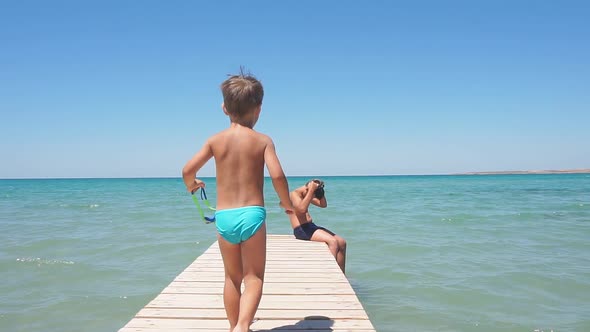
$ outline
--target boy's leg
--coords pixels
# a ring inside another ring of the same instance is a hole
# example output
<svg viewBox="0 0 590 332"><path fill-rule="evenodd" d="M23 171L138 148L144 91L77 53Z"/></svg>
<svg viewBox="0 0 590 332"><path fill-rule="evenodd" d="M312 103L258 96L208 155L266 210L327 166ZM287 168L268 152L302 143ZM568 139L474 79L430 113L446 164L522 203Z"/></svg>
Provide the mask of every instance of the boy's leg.
<svg viewBox="0 0 590 332"><path fill-rule="evenodd" d="M346 248L347 244L344 238L343 238L326 228L320 226L313 234L311 240L325 242L328 244L330 250L334 256L342 272L345 273L346 253ZM320 233L316 236L315 235L316 233Z"/></svg>
<svg viewBox="0 0 590 332"><path fill-rule="evenodd" d="M241 249L239 244L232 244L218 235L218 241L223 261L225 273L225 279L223 295L224 304L229 323L230 323L230 331L237 325L238 321L240 307L241 285L243 276L241 254Z"/></svg>
<svg viewBox="0 0 590 332"><path fill-rule="evenodd" d="M266 223L264 223L256 233L250 238L241 244L241 252L242 256L243 272L245 288L240 301L240 309L238 321L238 328L234 331L248 331L250 325L257 310L262 294L265 268L266 258Z"/></svg>
<svg viewBox="0 0 590 332"><path fill-rule="evenodd" d="M346 242L343 238L337 235L333 235L337 241L339 249L336 259L343 273L345 273L346 250L347 243Z"/></svg>
<svg viewBox="0 0 590 332"><path fill-rule="evenodd" d="M330 234L327 230L321 229L317 229L313 234L310 241L324 242L328 245L329 249L336 260L338 264L344 272L343 267L338 260L339 252L339 245L337 240L333 234Z"/></svg>

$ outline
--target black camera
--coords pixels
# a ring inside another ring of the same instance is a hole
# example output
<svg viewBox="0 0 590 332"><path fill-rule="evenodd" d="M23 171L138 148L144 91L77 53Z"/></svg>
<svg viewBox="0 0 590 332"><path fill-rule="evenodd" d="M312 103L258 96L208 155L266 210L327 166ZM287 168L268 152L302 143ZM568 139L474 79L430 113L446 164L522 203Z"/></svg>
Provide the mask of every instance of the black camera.
<svg viewBox="0 0 590 332"><path fill-rule="evenodd" d="M324 182L318 179L311 180L318 184L318 188L315 190L314 195L316 198L321 199L325 196L324 186Z"/></svg>

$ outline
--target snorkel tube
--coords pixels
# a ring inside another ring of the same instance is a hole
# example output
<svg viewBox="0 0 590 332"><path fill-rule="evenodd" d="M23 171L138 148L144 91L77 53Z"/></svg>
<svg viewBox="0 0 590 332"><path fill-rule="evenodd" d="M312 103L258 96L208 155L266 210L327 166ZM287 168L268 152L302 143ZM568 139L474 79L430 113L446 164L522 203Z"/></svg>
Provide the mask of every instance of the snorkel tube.
<svg viewBox="0 0 590 332"><path fill-rule="evenodd" d="M209 204L204 188L201 187L191 192L192 199L196 206L198 210L201 217L205 222L207 224L215 222L215 216L211 217L209 217L205 216L204 212L199 202L199 200L195 194L199 189L201 190L200 194L200 198L208 209L213 211L217 210Z"/></svg>

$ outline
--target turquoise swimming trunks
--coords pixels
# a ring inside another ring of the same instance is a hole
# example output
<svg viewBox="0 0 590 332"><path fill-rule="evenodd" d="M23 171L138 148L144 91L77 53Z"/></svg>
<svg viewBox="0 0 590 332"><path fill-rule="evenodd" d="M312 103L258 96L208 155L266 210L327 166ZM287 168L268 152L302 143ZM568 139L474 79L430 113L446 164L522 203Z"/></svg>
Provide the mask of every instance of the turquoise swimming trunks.
<svg viewBox="0 0 590 332"><path fill-rule="evenodd" d="M254 235L265 222L266 214L265 208L261 206L248 206L238 208L219 210L215 212L216 227L219 233L224 239L233 244L238 244L245 241Z"/></svg>

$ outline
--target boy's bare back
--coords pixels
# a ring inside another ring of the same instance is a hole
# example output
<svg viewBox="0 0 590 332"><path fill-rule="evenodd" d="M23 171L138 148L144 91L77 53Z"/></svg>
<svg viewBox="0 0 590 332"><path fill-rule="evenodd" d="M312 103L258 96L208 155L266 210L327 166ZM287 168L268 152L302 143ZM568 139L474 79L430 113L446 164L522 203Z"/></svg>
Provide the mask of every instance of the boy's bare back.
<svg viewBox="0 0 590 332"><path fill-rule="evenodd" d="M257 132L250 128L233 123L229 128L211 137L207 142L215 159L217 179L217 209L223 209L247 206L264 206L263 190L264 175L265 153L274 151L273 141L267 136Z"/></svg>

